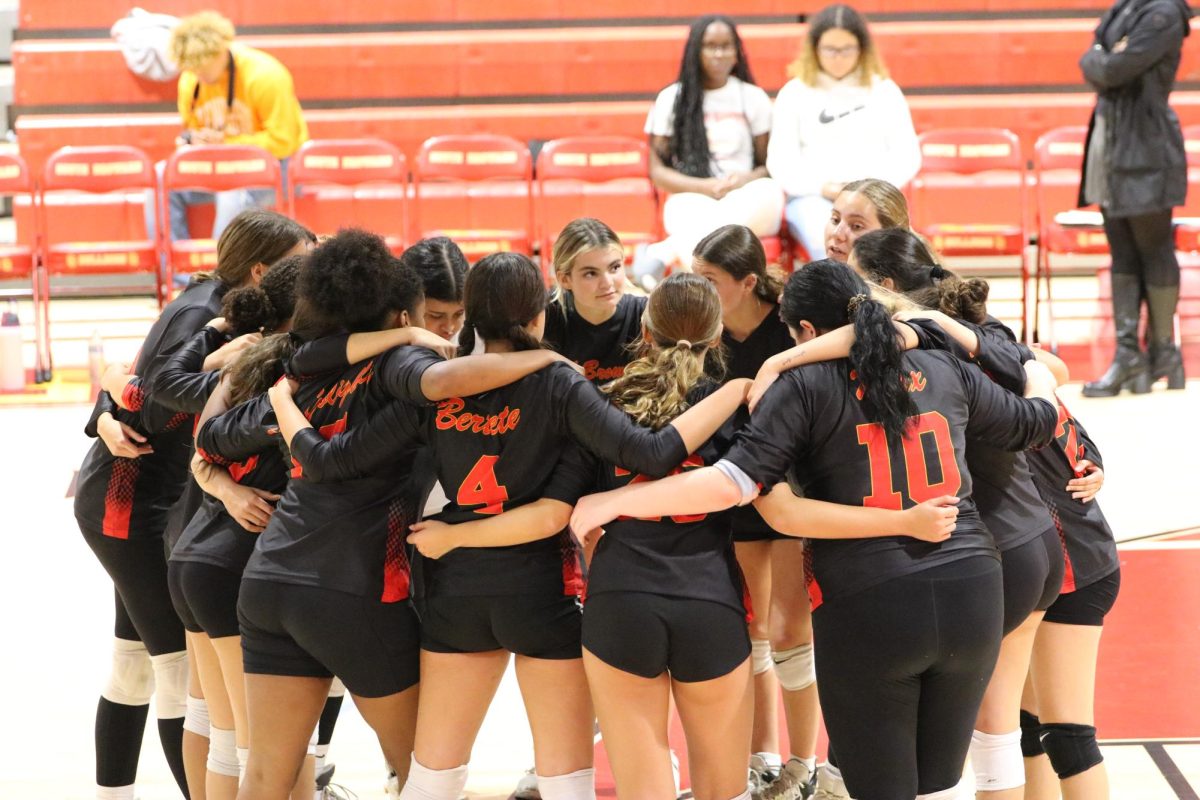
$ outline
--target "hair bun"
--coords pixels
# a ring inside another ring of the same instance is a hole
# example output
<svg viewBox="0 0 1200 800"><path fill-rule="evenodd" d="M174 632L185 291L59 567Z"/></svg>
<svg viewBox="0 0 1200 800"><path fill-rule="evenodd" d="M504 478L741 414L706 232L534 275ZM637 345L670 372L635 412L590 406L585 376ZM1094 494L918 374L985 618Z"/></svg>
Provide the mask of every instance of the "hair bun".
<svg viewBox="0 0 1200 800"><path fill-rule="evenodd" d="M940 265L935 264L930 270L930 277L935 280L940 280L945 278L947 274L946 270Z"/></svg>

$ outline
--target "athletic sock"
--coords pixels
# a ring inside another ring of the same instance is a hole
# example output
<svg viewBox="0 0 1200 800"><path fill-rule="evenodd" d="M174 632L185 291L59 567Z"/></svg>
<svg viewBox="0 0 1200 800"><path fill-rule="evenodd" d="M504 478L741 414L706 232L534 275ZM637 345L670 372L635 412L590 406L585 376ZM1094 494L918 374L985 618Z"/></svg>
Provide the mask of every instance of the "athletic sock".
<svg viewBox="0 0 1200 800"><path fill-rule="evenodd" d="M149 708L149 704L133 706L115 703L101 697L98 704L95 722L96 781L101 789L129 789L128 797L132 798L132 786L135 781L144 730ZM124 795L109 795L117 798Z"/></svg>
<svg viewBox="0 0 1200 800"><path fill-rule="evenodd" d="M133 785L114 787L98 786L96 796L97 800L135 800L134 789Z"/></svg>
<svg viewBox="0 0 1200 800"><path fill-rule="evenodd" d="M794 754L789 754L789 760L796 760L802 763L808 768L809 774L814 774L816 770L816 757L814 756L806 758L801 757Z"/></svg>
<svg viewBox="0 0 1200 800"><path fill-rule="evenodd" d="M316 769L318 773L325 767L325 760L343 702L343 696L328 696L319 720L317 731L317 744L315 749Z"/></svg>
<svg viewBox="0 0 1200 800"><path fill-rule="evenodd" d="M159 736L165 757L178 786L184 797L190 799L187 784L182 750L183 728L183 717L158 719L158 728Z"/></svg>

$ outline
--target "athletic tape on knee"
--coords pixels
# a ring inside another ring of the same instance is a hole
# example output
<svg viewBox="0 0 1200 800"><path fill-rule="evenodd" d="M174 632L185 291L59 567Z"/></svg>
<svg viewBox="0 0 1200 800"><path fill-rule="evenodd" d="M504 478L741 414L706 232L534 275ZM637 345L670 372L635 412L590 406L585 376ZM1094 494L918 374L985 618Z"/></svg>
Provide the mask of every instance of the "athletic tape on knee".
<svg viewBox="0 0 1200 800"><path fill-rule="evenodd" d="M153 656L149 659L153 666L155 688L154 693L156 715L160 719L175 719L185 716L189 670L186 651Z"/></svg>
<svg viewBox="0 0 1200 800"><path fill-rule="evenodd" d="M465 764L455 768L443 770L431 770L419 764L414 755L411 759L409 774L400 795L401 800L458 800L466 784L468 768Z"/></svg>
<svg viewBox="0 0 1200 800"><path fill-rule="evenodd" d="M237 778L241 775L236 743L236 736L234 731L210 727L208 758L206 766L209 772L219 775Z"/></svg>
<svg viewBox="0 0 1200 800"><path fill-rule="evenodd" d="M975 774L975 790L980 791L997 791L1016 788L1025 785L1024 767L1020 744L1022 735L1020 729L1000 734L990 734L977 730L973 731L969 750L971 765Z"/></svg>
<svg viewBox="0 0 1200 800"><path fill-rule="evenodd" d="M771 669L773 662L771 655L771 648L769 640L759 639L751 639L751 653L752 673L755 675L760 675Z"/></svg>
<svg viewBox="0 0 1200 800"><path fill-rule="evenodd" d="M1044 755L1045 753L1040 740L1041 726L1040 720L1036 715L1024 710L1020 710L1021 748L1023 757L1032 758Z"/></svg>
<svg viewBox="0 0 1200 800"><path fill-rule="evenodd" d="M186 709L184 717L184 730L205 738L210 736L210 722L206 700L202 698L195 698L189 694L186 698Z"/></svg>
<svg viewBox="0 0 1200 800"><path fill-rule="evenodd" d="M1066 779L1081 773L1102 762L1103 758L1096 740L1096 730L1094 726L1069 723L1042 723L1041 743L1059 779Z"/></svg>
<svg viewBox="0 0 1200 800"><path fill-rule="evenodd" d="M143 643L118 638L114 640L112 656L113 660L108 681L101 693L103 697L111 702L124 705L137 706L148 704L155 688L155 676L150 656Z"/></svg>
<svg viewBox="0 0 1200 800"><path fill-rule="evenodd" d="M547 776L537 775L537 784L541 800L595 800L594 769L589 768L562 775L554 776Z"/></svg>
<svg viewBox="0 0 1200 800"><path fill-rule="evenodd" d="M772 656L775 670L781 686L787 691L800 691L814 684L816 679L813 644L807 644L787 650L773 652Z"/></svg>

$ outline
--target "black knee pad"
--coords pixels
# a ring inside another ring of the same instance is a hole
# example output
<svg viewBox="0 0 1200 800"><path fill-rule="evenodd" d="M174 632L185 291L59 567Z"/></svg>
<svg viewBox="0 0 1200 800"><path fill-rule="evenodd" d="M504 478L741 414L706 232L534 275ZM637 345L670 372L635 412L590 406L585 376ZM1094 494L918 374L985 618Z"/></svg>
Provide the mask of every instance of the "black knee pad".
<svg viewBox="0 0 1200 800"><path fill-rule="evenodd" d="M1028 758L1037 757L1046 754L1040 739L1042 728L1040 720L1036 715L1022 709L1020 713L1021 747L1023 757Z"/></svg>
<svg viewBox="0 0 1200 800"><path fill-rule="evenodd" d="M1096 730L1094 726L1065 723L1044 723L1041 727L1041 744L1050 760L1053 768L1060 779L1066 779L1081 773L1102 762L1103 758L1096 740Z"/></svg>

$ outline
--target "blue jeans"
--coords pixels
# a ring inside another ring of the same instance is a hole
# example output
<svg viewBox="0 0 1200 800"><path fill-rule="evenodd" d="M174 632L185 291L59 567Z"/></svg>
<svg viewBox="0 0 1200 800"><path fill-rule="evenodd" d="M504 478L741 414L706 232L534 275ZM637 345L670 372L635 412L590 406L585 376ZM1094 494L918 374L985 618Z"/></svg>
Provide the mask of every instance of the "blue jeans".
<svg viewBox="0 0 1200 800"><path fill-rule="evenodd" d="M789 196L785 207L784 215L793 238L803 244L811 260L825 259L826 253L824 237L826 224L830 218L832 203L820 195Z"/></svg>
<svg viewBox="0 0 1200 800"><path fill-rule="evenodd" d="M166 212L171 241L193 238L189 232L187 221L187 206L215 202L215 218L211 238L217 240L233 218L248 208L263 207L275 204L275 191L270 189L244 189L215 193L196 191L173 191L168 193ZM154 228L151 206L146 204L146 230L153 236ZM160 182L166 162L159 162L156 166ZM281 167L285 176L288 159L281 159Z"/></svg>

